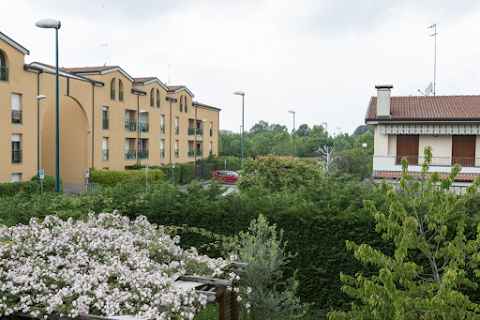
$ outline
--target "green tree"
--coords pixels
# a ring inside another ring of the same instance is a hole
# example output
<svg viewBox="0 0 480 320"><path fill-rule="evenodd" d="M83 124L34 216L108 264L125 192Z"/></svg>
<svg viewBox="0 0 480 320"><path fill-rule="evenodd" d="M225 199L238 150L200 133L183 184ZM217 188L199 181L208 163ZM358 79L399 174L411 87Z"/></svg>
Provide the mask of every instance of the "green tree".
<svg viewBox="0 0 480 320"><path fill-rule="evenodd" d="M360 136L367 132L374 133L373 130L368 127L368 125L361 125L357 127L354 132L353 135Z"/></svg>
<svg viewBox="0 0 480 320"><path fill-rule="evenodd" d="M250 130L250 131L254 136L259 134L263 132L268 132L270 131L270 127L267 121L260 120L259 123L255 124Z"/></svg>
<svg viewBox="0 0 480 320"><path fill-rule="evenodd" d="M269 131L274 135L279 134L277 133L287 132L288 134L288 130L286 126L284 124L283 126L279 124L272 124Z"/></svg>
<svg viewBox="0 0 480 320"><path fill-rule="evenodd" d="M356 176L365 178L371 175L372 172L373 160L371 156L364 152L364 150L360 148L354 149L344 149L343 151L335 153L331 160L329 166L330 170L342 173L352 174Z"/></svg>
<svg viewBox="0 0 480 320"><path fill-rule="evenodd" d="M477 177L464 195L459 197L451 193L452 182L461 170L461 166L457 164L453 167L449 176L441 180L438 172L427 174L432 157L431 147L425 147L425 161L422 167L420 180L414 180L413 176L408 174L408 162L406 158L402 159L402 178L400 182L400 189L407 197L402 197L384 180L376 191L387 196L390 202L388 213L378 212L373 201L365 201L365 206L369 209L376 221L376 231L384 232L382 237L393 242L396 248L394 256L390 257L366 244L358 245L347 240L347 248L354 251L355 258L380 268L378 275L369 278L359 274L353 277L341 273L341 279L345 284L341 290L353 297L359 299L359 303L353 304L351 312L332 311L328 314L330 319L478 319L480 315L480 305L471 301L464 291L465 287L477 289L478 285L471 276L479 277L480 224L477 225L477 234L475 239L467 240L465 235L466 223L465 202L476 194L480 181Z"/></svg>
<svg viewBox="0 0 480 320"><path fill-rule="evenodd" d="M269 132L262 132L262 133L255 135L253 139L254 149L259 155L266 155L272 152L272 148L274 143L273 140L273 135Z"/></svg>
<svg viewBox="0 0 480 320"><path fill-rule="evenodd" d="M296 129L296 134L298 134L298 136L303 137L308 136L310 129L308 125L306 124L301 124L297 130Z"/></svg>

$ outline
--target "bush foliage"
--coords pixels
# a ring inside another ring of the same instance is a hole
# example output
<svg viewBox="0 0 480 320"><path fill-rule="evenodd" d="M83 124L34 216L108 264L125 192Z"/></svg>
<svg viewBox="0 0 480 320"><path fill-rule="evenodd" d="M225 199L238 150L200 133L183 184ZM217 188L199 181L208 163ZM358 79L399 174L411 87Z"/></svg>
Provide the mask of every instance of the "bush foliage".
<svg viewBox="0 0 480 320"><path fill-rule="evenodd" d="M90 183L98 183L102 186L107 187L115 187L119 183L123 181L133 180L140 181L145 181L145 169L141 170L128 170L124 171L106 170L107 171L91 169L90 172ZM158 182L165 182L165 176L164 172L160 169L148 169L148 183L150 184Z"/></svg>

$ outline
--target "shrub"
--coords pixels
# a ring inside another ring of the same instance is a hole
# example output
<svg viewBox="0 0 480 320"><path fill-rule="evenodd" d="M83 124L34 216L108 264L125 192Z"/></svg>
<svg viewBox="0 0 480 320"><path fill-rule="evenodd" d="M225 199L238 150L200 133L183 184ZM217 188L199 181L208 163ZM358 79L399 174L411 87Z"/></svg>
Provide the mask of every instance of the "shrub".
<svg viewBox="0 0 480 320"><path fill-rule="evenodd" d="M225 170L225 158L226 160L226 170L229 171L238 171L242 169L241 161L242 160L237 157L231 156L226 156L222 157L208 157L205 161L216 163L217 167L216 165L217 170Z"/></svg>
<svg viewBox="0 0 480 320"><path fill-rule="evenodd" d="M189 184L194 178L194 164L192 163L182 163L184 164L179 164L179 167L181 167L181 171L180 184L184 185L185 184ZM171 178L171 173L170 176Z"/></svg>
<svg viewBox="0 0 480 320"><path fill-rule="evenodd" d="M38 183L33 181L25 181L25 182L3 183L0 184L0 197L11 197L22 191L25 193L29 194L33 194L37 192L38 188Z"/></svg>
<svg viewBox="0 0 480 320"><path fill-rule="evenodd" d="M115 187L119 183L123 181L132 180L145 181L145 170L135 170L119 171L109 170L105 171L92 169L90 172L90 183L98 183L102 186L107 187ZM148 183L162 182L165 181L165 176L161 169L148 169Z"/></svg>
<svg viewBox="0 0 480 320"><path fill-rule="evenodd" d="M160 169L164 174L164 178L166 182L171 182L172 178L172 164L170 164L160 167ZM176 184L180 184L182 171L183 167L177 164L175 165L174 174L174 183Z"/></svg>
<svg viewBox="0 0 480 320"><path fill-rule="evenodd" d="M54 192L55 190L55 176L46 175L44 176L43 185L43 191L46 192ZM61 192L63 189L63 183L61 178L60 177L59 184L59 188ZM38 176L39 175L36 175L32 177L31 181L33 181L37 182Z"/></svg>

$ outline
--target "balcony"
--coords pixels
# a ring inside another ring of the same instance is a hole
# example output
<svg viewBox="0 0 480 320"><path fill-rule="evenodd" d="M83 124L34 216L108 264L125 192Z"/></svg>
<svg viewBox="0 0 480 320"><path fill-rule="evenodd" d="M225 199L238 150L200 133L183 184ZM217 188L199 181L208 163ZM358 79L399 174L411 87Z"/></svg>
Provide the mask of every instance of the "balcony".
<svg viewBox="0 0 480 320"><path fill-rule="evenodd" d="M177 148L176 150L175 148L174 153L174 157L177 158L178 158L179 153Z"/></svg>
<svg viewBox="0 0 480 320"><path fill-rule="evenodd" d="M115 90L113 89L110 90L111 95L110 96L111 100L115 100Z"/></svg>
<svg viewBox="0 0 480 320"><path fill-rule="evenodd" d="M190 158L195 157L195 149L188 149L188 157Z"/></svg>
<svg viewBox="0 0 480 320"><path fill-rule="evenodd" d="M11 111L12 115L12 124L22 124L22 111L20 110L13 110Z"/></svg>
<svg viewBox="0 0 480 320"><path fill-rule="evenodd" d="M160 127L162 135L163 134L165 134L165 125L161 125Z"/></svg>
<svg viewBox="0 0 480 320"><path fill-rule="evenodd" d="M22 150L12 150L12 163L22 163Z"/></svg>
<svg viewBox="0 0 480 320"><path fill-rule="evenodd" d="M139 149L138 151L138 155L139 159L148 159L148 149Z"/></svg>
<svg viewBox="0 0 480 320"><path fill-rule="evenodd" d="M136 122L132 121L125 121L125 131L130 132L135 132L136 130Z"/></svg>
<svg viewBox="0 0 480 320"><path fill-rule="evenodd" d="M202 149L197 149L195 150L196 152L196 157L202 157L203 156L202 153Z"/></svg>
<svg viewBox="0 0 480 320"><path fill-rule="evenodd" d="M125 160L135 160L136 158L136 149L125 149Z"/></svg>
<svg viewBox="0 0 480 320"><path fill-rule="evenodd" d="M445 173L450 172L452 166L457 163L462 166L462 173L471 173L480 174L480 158L468 157L432 157L429 172L434 172L436 171ZM394 171L398 172L402 171L401 164L401 159L404 157L392 155L383 156L373 155L373 171ZM421 172L422 167L421 166L425 160L425 156L407 156L407 160L409 161L409 172Z"/></svg>
<svg viewBox="0 0 480 320"><path fill-rule="evenodd" d="M160 158L163 158L161 159L165 158L165 150L164 149L160 149Z"/></svg>
<svg viewBox="0 0 480 320"><path fill-rule="evenodd" d="M157 99L157 108L160 108L160 99Z"/></svg>
<svg viewBox="0 0 480 320"><path fill-rule="evenodd" d="M140 132L149 132L149 123L143 123L139 122L139 128Z"/></svg>
<svg viewBox="0 0 480 320"><path fill-rule="evenodd" d="M102 119L102 128L105 129L109 129L109 119Z"/></svg>
<svg viewBox="0 0 480 320"><path fill-rule="evenodd" d="M191 136L195 135L195 128L189 127L188 130L188 135L192 135Z"/></svg>
<svg viewBox="0 0 480 320"><path fill-rule="evenodd" d="M151 98L150 101L150 105L153 109L154 105L154 98Z"/></svg>
<svg viewBox="0 0 480 320"><path fill-rule="evenodd" d="M119 91L119 101L123 102L124 101L123 97L124 99L124 92L123 91Z"/></svg>
<svg viewBox="0 0 480 320"><path fill-rule="evenodd" d="M179 132L179 126L175 126L175 134L177 134L178 136Z"/></svg>
<svg viewBox="0 0 480 320"><path fill-rule="evenodd" d="M109 160L109 150L107 149L102 149L102 160L105 161Z"/></svg>
<svg viewBox="0 0 480 320"><path fill-rule="evenodd" d="M6 67L0 66L0 81L8 81L8 68Z"/></svg>
<svg viewBox="0 0 480 320"><path fill-rule="evenodd" d="M199 128L197 128L196 131L196 135L198 136L202 136L203 134L203 130Z"/></svg>

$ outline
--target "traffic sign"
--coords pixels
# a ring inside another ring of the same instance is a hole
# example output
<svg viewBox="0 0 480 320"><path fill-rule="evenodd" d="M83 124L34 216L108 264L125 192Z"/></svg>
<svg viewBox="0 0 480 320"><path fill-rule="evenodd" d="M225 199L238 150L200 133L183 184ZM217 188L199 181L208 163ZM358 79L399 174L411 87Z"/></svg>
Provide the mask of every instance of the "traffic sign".
<svg viewBox="0 0 480 320"><path fill-rule="evenodd" d="M85 178L88 179L89 177L89 169L86 169L85 172Z"/></svg>
<svg viewBox="0 0 480 320"><path fill-rule="evenodd" d="M40 179L44 179L44 170L40 170L39 173Z"/></svg>
<svg viewBox="0 0 480 320"><path fill-rule="evenodd" d="M148 164L145 165L145 170L148 171Z"/></svg>
<svg viewBox="0 0 480 320"><path fill-rule="evenodd" d="M172 168L175 168L175 163L172 163Z"/></svg>

